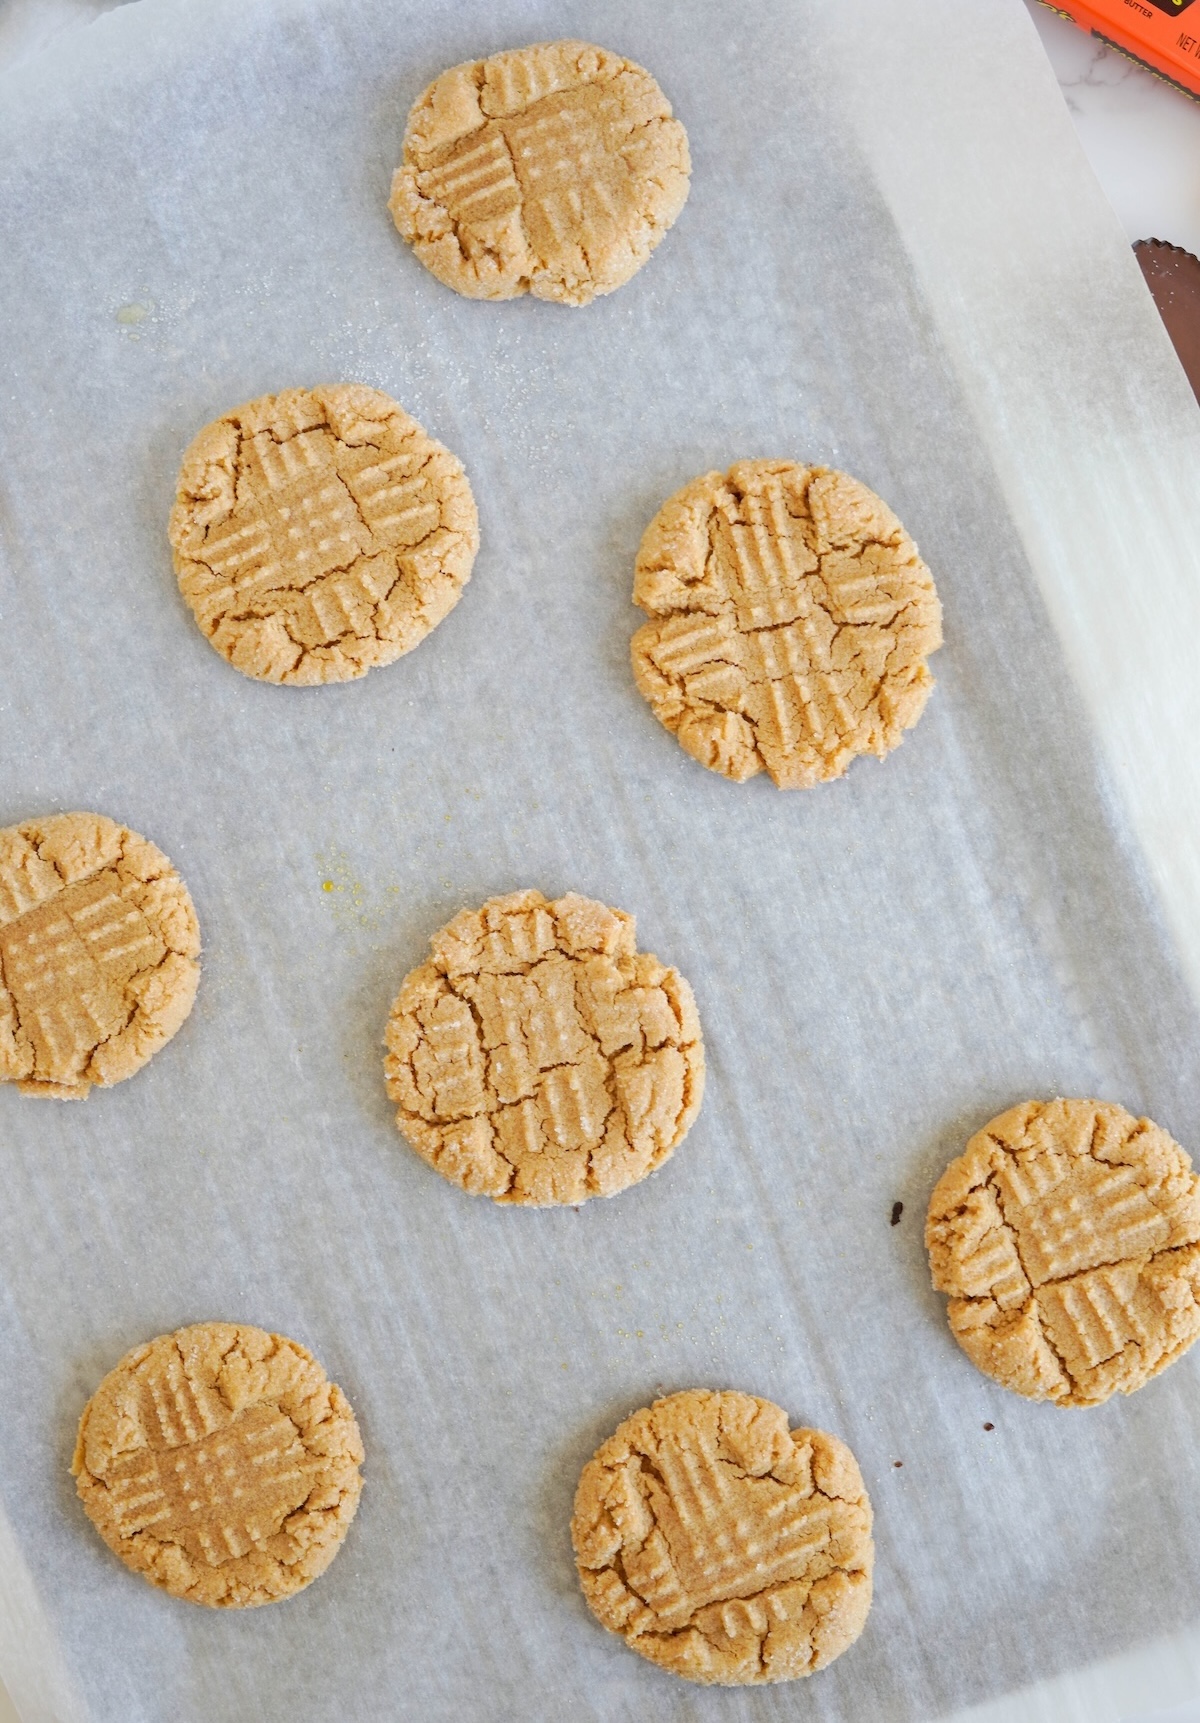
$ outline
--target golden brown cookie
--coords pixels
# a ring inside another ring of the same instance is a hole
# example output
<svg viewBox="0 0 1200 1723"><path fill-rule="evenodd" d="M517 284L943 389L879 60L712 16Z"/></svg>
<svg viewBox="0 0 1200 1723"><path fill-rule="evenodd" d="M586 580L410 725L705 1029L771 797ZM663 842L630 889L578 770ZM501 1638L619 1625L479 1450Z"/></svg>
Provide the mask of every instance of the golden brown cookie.
<svg viewBox="0 0 1200 1723"><path fill-rule="evenodd" d="M934 1287L950 1295L949 1318L954 1336L978 1368L1021 1395L1076 1407L1098 1405L1115 1392L1132 1393L1181 1355L1200 1334L1200 1185L1187 1154L1160 1127L1103 1101L1028 1101L1002 1114L976 1133L939 1180L930 1200L926 1231Z"/></svg>
<svg viewBox="0 0 1200 1723"><path fill-rule="evenodd" d="M887 755L918 720L934 683L924 659L941 644L941 609L931 575L897 518L875 494L845 473L784 461L757 459L694 479L665 503L643 536L636 563L634 600L651 618L632 638L635 682L659 719L700 763L740 783L765 768L781 788L806 787L841 775L858 754Z"/></svg>
<svg viewBox="0 0 1200 1723"><path fill-rule="evenodd" d="M658 1168L682 1140L701 1106L705 1068L700 1026L691 989L678 972L636 949L633 917L572 893L551 903L535 890L488 900L479 911L464 911L431 938L432 959L407 975L388 1019L385 1067L388 1096L398 1104L397 1125L411 1146L450 1181L504 1203L535 1205L577 1204L592 1196L614 1194Z"/></svg>
<svg viewBox="0 0 1200 1723"><path fill-rule="evenodd" d="M692 1681L727 1685L775 1682L812 1674L845 1651L863 1631L872 1596L872 1512L855 1457L839 1439L820 1431L788 1428L787 1415L773 1403L741 1393L694 1390L670 1395L626 1419L583 1469L575 1500L572 1535L583 1592L596 1618L642 1656Z"/></svg>
<svg viewBox="0 0 1200 1723"><path fill-rule="evenodd" d="M271 683L309 685L353 679L410 651L448 614L469 578L480 539L474 498L461 463L385 394L363 385L340 384L261 397L208 424L185 453L168 530L181 591L209 642L242 673Z"/></svg>
<svg viewBox="0 0 1200 1723"><path fill-rule="evenodd" d="M109 1086L134 1074L177 1032L191 1010L199 979L200 934L190 894L164 854L144 838L99 814L71 812L0 829L0 1081L16 1082L22 1093L66 1099L85 1099L92 1085Z"/></svg>
<svg viewBox="0 0 1200 1723"><path fill-rule="evenodd" d="M84 1508L106 1543L130 1568L179 1598L216 1607L249 1607L285 1598L307 1585L328 1567L346 1535L361 1493L362 1442L350 1405L306 1349L293 1341L248 1325L202 1323L161 1336L127 1354L101 1383L83 1412L72 1468Z"/></svg>
<svg viewBox="0 0 1200 1723"><path fill-rule="evenodd" d="M431 273L460 293L472 298L507 299L523 294L579 306L622 285L639 269L679 214L687 197L690 169L687 135L653 77L635 63L583 42L561 41L535 45L449 68L421 95L409 114L401 165L395 173L389 204L396 226Z"/></svg>

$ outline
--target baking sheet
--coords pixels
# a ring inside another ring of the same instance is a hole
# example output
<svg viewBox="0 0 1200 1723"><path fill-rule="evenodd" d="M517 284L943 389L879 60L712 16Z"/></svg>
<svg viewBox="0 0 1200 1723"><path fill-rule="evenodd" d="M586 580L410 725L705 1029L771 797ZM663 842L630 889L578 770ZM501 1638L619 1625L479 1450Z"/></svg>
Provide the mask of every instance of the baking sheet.
<svg viewBox="0 0 1200 1723"><path fill-rule="evenodd" d="M873 161L844 9L633 4L139 1L0 81L0 181L8 246L0 282L6 377L0 437L0 822L54 808L97 807L153 837L184 872L205 932L205 979L186 1028L136 1081L63 1109L0 1093L0 1379L8 1386L0 1458L8 1587L24 1613L0 1651L0 1671L28 1716L67 1720L498 1719L925 1719L1192 1623L1200 1571L1197 1360L1187 1359L1132 1401L1075 1417L996 1390L957 1352L927 1281L919 1224L931 1182L971 1129L1026 1094L1111 1095L1198 1145L1197 1014L1022 543L1002 468ZM644 708L628 671L632 556L649 515L688 476L739 457L782 453L847 467L892 501L935 571L947 615L934 699L899 754L806 795L728 784L690 762ZM394 1134L380 1076L382 1021L400 978L455 909L524 884L593 894L635 912L642 942L692 979L706 1030L710 1083L699 1123L663 1172L613 1201L539 1214L499 1210L445 1185ZM260 391L341 377L386 388L464 459L479 503L484 545L462 604L409 659L347 687L281 691L242 680L201 639L176 593L163 531L180 453L200 423ZM803 1688L702 1693L642 1663L591 1621L575 1583L567 1526L579 1466L622 1416L658 1393L692 1385L743 1387L845 1437L857 1452L877 1510L877 1600L861 1643ZM76 1508L67 1469L78 1412L103 1371L141 1338L208 1316L273 1326L309 1344L352 1399L368 1446L365 1500L342 1554L320 1583L276 1610L211 1615L154 1593L114 1563ZM382 208L410 100L447 63L566 33L600 40L652 67L691 133L694 189L679 223L635 282L580 314L532 303L474 306L445 291L405 252ZM943 34L925 66L929 98L895 148L923 148L967 46L966 27L930 3ZM867 7L877 56L905 21ZM972 15L1007 31L1003 0Z"/></svg>

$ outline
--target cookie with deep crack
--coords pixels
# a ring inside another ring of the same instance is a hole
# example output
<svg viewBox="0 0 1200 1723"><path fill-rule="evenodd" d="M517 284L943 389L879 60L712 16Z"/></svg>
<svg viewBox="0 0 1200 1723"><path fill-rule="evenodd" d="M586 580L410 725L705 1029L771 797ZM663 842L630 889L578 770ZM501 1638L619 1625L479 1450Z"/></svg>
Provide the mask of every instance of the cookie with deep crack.
<svg viewBox="0 0 1200 1723"><path fill-rule="evenodd" d="M789 1427L786 1413L772 1403L740 1392L691 1391L670 1395L626 1419L583 1469L575 1500L572 1535L583 1593L597 1619L636 1652L687 1680L728 1686L777 1682L811 1674L829 1664L860 1636L872 1601L872 1510L855 1457L842 1441L821 1431Z"/></svg>
<svg viewBox="0 0 1200 1723"><path fill-rule="evenodd" d="M839 776L862 753L886 756L918 720L934 683L925 660L941 643L941 609L932 577L907 533L887 505L859 481L841 472L778 459L737 462L727 473L710 472L690 482L665 503L644 534L636 561L634 599L651 619L634 634L631 651L635 683L660 721L698 762L740 783L765 769L780 788L808 787Z"/></svg>
<svg viewBox="0 0 1200 1723"><path fill-rule="evenodd" d="M705 1067L701 1030L691 989L680 973L637 949L633 917L573 893L552 902L532 889L487 901L478 911L465 911L431 937L432 958L406 976L387 1023L385 1076L398 1127L412 1147L450 1181L502 1203L547 1206L612 1195L656 1170L682 1141L701 1105Z"/></svg>
<svg viewBox="0 0 1200 1723"><path fill-rule="evenodd" d="M424 265L444 283L467 297L498 300L525 294L580 306L619 287L639 269L674 222L688 195L690 163L686 133L654 78L639 65L601 48L577 41L559 41L513 50L447 69L420 96L409 114L400 166L394 174L389 206L397 227Z"/></svg>
<svg viewBox="0 0 1200 1723"><path fill-rule="evenodd" d="M1118 1106L1089 1099L1023 1102L984 1125L942 1175L931 1197L925 1231L934 1287L949 1295L949 1323L956 1339L979 1369L1024 1397L1074 1407L1097 1406L1115 1392L1132 1393L1180 1356L1200 1334L1200 1185L1185 1151L1155 1124Z"/></svg>
<svg viewBox="0 0 1200 1723"><path fill-rule="evenodd" d="M102 1381L82 1414L72 1468L82 1505L106 1544L134 1571L175 1596L212 1607L241 1608L290 1597L322 1573L336 1555L356 1510L361 1490L362 1441L348 1400L303 1345L256 1327L213 1322L194 1325L157 1338L128 1353Z"/></svg>
<svg viewBox="0 0 1200 1723"><path fill-rule="evenodd" d="M192 901L183 881L162 852L138 834L99 814L70 812L0 829L0 1082L15 1082L23 1094L65 1099L84 1099L93 1085L110 1086L134 1074L177 1032L191 1010L199 979L200 934Z"/></svg>
<svg viewBox="0 0 1200 1723"><path fill-rule="evenodd" d="M452 610L470 576L479 541L477 511L462 464L383 392L361 385L340 384L264 396L215 419L196 436L183 460L168 530L181 591L209 643L244 675L276 684L311 685L355 679L413 649Z"/></svg>

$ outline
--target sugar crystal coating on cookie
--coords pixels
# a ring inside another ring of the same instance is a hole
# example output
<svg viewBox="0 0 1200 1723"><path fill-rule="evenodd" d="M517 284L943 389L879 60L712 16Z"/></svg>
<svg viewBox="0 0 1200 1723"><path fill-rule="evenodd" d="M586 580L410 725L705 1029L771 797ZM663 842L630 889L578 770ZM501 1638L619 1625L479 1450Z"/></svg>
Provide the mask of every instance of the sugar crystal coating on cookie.
<svg viewBox="0 0 1200 1723"><path fill-rule="evenodd" d="M840 776L857 754L887 755L918 720L934 683L924 659L941 644L941 610L931 574L892 510L858 480L837 471L779 460L755 460L694 479L665 503L643 536L636 563L634 601L652 618L634 634L631 650L636 685L663 724L701 764L740 783L765 769L781 788L807 787Z"/></svg>
<svg viewBox="0 0 1200 1723"><path fill-rule="evenodd" d="M205 1322L159 1337L127 1354L103 1380L82 1414L72 1469L83 1506L106 1543L130 1568L177 1597L215 1607L246 1607L279 1600L305 1587L329 1565L346 1535L361 1493L362 1443L350 1405L308 1351L296 1342L248 1325Z"/></svg>
<svg viewBox="0 0 1200 1723"><path fill-rule="evenodd" d="M435 80L412 107L389 204L397 228L432 274L460 293L472 298L507 299L528 292L541 298L579 306L622 285L641 267L678 215L687 197L690 163L686 134L652 75L631 61L581 41L542 43L452 67Z"/></svg>
<svg viewBox="0 0 1200 1723"><path fill-rule="evenodd" d="M177 1032L191 1010L199 979L200 933L190 894L164 854L142 836L99 814L71 812L0 829L0 1082L15 1082L25 1094L64 1099L84 1099L93 1085L108 1086L133 1075Z"/></svg>
<svg viewBox="0 0 1200 1723"><path fill-rule="evenodd" d="M614 1194L660 1167L683 1138L701 1107L705 1066L700 1026L690 986L678 972L636 949L633 917L572 893L552 902L533 890L489 900L479 911L464 911L431 938L432 959L407 975L387 1022L385 1076L398 1127L411 1146L450 1181L504 1203L535 1205L576 1204L592 1196Z"/></svg>
<svg viewBox="0 0 1200 1723"><path fill-rule="evenodd" d="M688 1680L716 1684L758 1684L804 1677L824 1667L854 1643L863 1629L871 1602L873 1557L871 1508L854 1455L838 1438L812 1429L789 1429L787 1416L776 1404L742 1393L693 1390L670 1395L626 1419L584 1468L576 1494L572 1535L583 1592L597 1618L641 1655Z"/></svg>
<svg viewBox="0 0 1200 1723"><path fill-rule="evenodd" d="M340 384L261 397L205 426L184 455L169 531L180 589L208 641L244 675L277 684L312 685L354 679L409 652L449 613L469 578L480 538L474 498L461 463L384 393L364 385Z"/></svg>
<svg viewBox="0 0 1200 1723"><path fill-rule="evenodd" d="M1099 1100L1028 1101L1000 1115L975 1134L939 1180L930 1200L925 1234L935 1289L950 1295L949 1322L956 1339L979 1369L1025 1397L1076 1407L1097 1406L1115 1392L1132 1393L1178 1358L1200 1334L1200 1185L1185 1151L1158 1126Z"/></svg>

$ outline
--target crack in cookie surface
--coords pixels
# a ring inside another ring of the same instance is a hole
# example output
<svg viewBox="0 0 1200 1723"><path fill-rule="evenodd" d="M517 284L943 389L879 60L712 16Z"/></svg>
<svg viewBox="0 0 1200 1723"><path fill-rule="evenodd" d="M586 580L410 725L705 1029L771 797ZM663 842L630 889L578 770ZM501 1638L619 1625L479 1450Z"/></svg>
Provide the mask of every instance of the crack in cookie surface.
<svg viewBox="0 0 1200 1723"><path fill-rule="evenodd" d="M873 1560L871 1508L855 1458L834 1436L810 1429L789 1430L785 1412L769 1402L742 1393L692 1390L670 1396L626 1419L584 1468L576 1494L572 1535L584 1595L599 1620L640 1654L686 1678L703 1683L752 1684L797 1678L823 1668L858 1638L870 1607Z"/></svg>
<svg viewBox="0 0 1200 1723"><path fill-rule="evenodd" d="M450 612L470 576L479 541L477 511L462 464L383 392L348 383L261 397L216 420L198 434L183 459L169 531L181 591L206 637L235 667L250 677L288 685L310 685L356 678L409 652Z"/></svg>
<svg viewBox="0 0 1200 1723"><path fill-rule="evenodd" d="M360 1497L363 1450L356 1422L344 1396L305 1349L292 1340L245 1325L207 1323L166 1334L128 1354L102 1382L83 1412L72 1469L83 1506L105 1542L128 1566L171 1594L213 1607L246 1607L274 1601L302 1589L328 1566L345 1536Z"/></svg>
<svg viewBox="0 0 1200 1723"><path fill-rule="evenodd" d="M1132 1393L1181 1355L1200 1334L1200 1185L1185 1151L1159 1127L1109 1103L1061 1100L1023 1103L984 1126L942 1176L931 1197L925 1233L934 1287L950 1295L949 1320L955 1337L977 1367L1020 1394L1069 1406L1097 1406L1115 1392Z"/></svg>
<svg viewBox="0 0 1200 1723"><path fill-rule="evenodd" d="M427 268L444 283L470 298L506 299L523 293L578 306L623 284L640 268L679 214L688 193L690 164L686 134L653 77L634 63L583 42L563 41L514 50L448 69L420 97L409 114L401 166L395 172L389 204L396 226Z"/></svg>
<svg viewBox="0 0 1200 1723"><path fill-rule="evenodd" d="M177 1032L191 1010L199 980L200 935L191 895L165 855L144 838L100 814L71 813L0 829L0 1081L16 1082L23 1093L62 1099L84 1099L93 1085L109 1086L134 1074Z"/></svg>
<svg viewBox="0 0 1200 1723"><path fill-rule="evenodd" d="M431 938L432 959L407 975L388 1018L384 1075L399 1129L413 1148L451 1181L501 1202L545 1206L614 1194L658 1168L682 1140L701 1106L705 1066L701 1031L690 986L677 971L636 950L633 917L573 893L552 902L534 890L489 900L479 911L465 911Z"/></svg>
<svg viewBox="0 0 1200 1723"><path fill-rule="evenodd" d="M634 601L652 618L632 637L631 654L636 684L660 721L700 763L740 783L765 769L780 788L807 787L840 776L859 754L887 755L918 720L934 683L925 658L941 644L941 610L931 574L892 510L860 482L841 472L784 461L737 462L726 474L712 472L690 482L665 503L643 536L635 569Z"/></svg>

